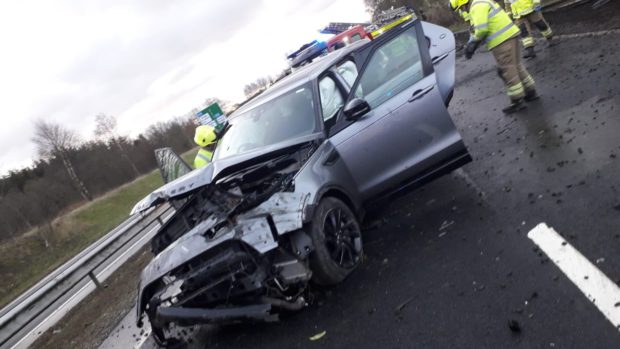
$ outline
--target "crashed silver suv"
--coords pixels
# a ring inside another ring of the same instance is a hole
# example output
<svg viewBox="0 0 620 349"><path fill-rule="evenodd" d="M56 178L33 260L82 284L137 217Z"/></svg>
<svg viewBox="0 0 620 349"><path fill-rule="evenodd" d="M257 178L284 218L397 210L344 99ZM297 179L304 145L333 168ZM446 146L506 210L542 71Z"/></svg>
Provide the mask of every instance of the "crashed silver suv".
<svg viewBox="0 0 620 349"><path fill-rule="evenodd" d="M367 205L395 193L411 189L472 161L446 108L454 87L455 41L450 30L413 18L373 40L363 40L330 54L287 77L235 112L219 141L211 165L175 178L174 172L183 167L173 153L161 153L164 177L171 181L138 203L134 213L165 202L176 207L176 213L160 230L150 243L155 257L142 273L137 306L139 324L147 314L155 339L164 346L170 338L169 324L225 323L274 319L280 312L301 310L307 304L309 284L330 285L343 281L361 262L363 248L360 221Z"/></svg>

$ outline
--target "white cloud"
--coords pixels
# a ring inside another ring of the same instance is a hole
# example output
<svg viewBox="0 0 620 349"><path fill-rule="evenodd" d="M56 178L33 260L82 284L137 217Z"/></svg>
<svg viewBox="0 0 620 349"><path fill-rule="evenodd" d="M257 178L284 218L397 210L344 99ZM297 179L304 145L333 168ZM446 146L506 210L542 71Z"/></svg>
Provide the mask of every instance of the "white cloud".
<svg viewBox="0 0 620 349"><path fill-rule="evenodd" d="M91 137L94 115L101 112L117 115L122 132L137 134L154 122L184 114L210 97L237 100L242 99L243 86L261 76L278 73L286 64L284 54L319 36L317 30L330 21L367 21L368 17L361 0L271 0L255 1L237 0L219 1L187 0L183 1L149 0L128 2L118 0L94 1L64 0L3 3L0 7L0 41L4 47L0 66L0 88L2 120L0 131L0 173L14 167L27 165L35 155L30 139L32 135L32 121L40 117L52 119L80 132L86 139Z"/></svg>

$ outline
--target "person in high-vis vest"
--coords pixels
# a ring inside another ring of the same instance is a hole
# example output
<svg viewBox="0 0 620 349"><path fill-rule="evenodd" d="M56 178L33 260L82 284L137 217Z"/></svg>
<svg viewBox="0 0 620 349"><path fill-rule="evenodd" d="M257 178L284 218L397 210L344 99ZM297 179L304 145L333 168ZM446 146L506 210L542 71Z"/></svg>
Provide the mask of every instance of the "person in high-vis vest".
<svg viewBox="0 0 620 349"><path fill-rule="evenodd" d="M201 125L196 128L195 133L194 139L195 143L201 147L198 152L194 160L194 168L198 169L207 166L211 162L213 153L216 143L216 135L215 130L212 126L206 125Z"/></svg>
<svg viewBox="0 0 620 349"><path fill-rule="evenodd" d="M505 0L506 8L512 16L521 31L521 39L524 49L524 58L534 58L536 55L534 48L536 42L532 35L532 26L535 26L540 32L543 37L550 43L553 37L553 32L541 13L541 0Z"/></svg>
<svg viewBox="0 0 620 349"><path fill-rule="evenodd" d="M471 17L467 9L463 7L460 3L462 1L456 0L449 0L449 5L452 10L457 13L457 15L463 19L463 20L469 24L471 21Z"/></svg>
<svg viewBox="0 0 620 349"><path fill-rule="evenodd" d="M491 0L457 0L456 10L466 7L471 17L471 22L474 32L471 36L465 48L465 57L470 60L476 50L482 42L486 43L487 48L491 51L497 63L498 73L504 82L507 90L507 94L511 102L502 112L509 114L516 112L526 107L525 101L533 101L539 98L536 91L535 81L522 63L518 38L520 31L500 5Z"/></svg>
<svg viewBox="0 0 620 349"><path fill-rule="evenodd" d="M452 10L456 12L458 16L462 18L469 26L470 24L469 30L470 34L473 33L473 29L471 26L471 17L468 11L465 9L459 6L459 0L450 0L450 6Z"/></svg>

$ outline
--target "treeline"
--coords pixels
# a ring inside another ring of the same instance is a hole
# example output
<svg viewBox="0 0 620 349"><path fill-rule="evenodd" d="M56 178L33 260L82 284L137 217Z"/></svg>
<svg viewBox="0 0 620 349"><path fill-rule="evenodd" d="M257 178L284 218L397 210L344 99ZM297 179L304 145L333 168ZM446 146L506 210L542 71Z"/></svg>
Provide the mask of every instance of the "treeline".
<svg viewBox="0 0 620 349"><path fill-rule="evenodd" d="M373 19L382 11L403 6L414 8L422 19L434 23L445 26L450 26L460 21L457 15L450 9L448 0L364 0L367 10L371 15Z"/></svg>
<svg viewBox="0 0 620 349"><path fill-rule="evenodd" d="M29 168L11 172L0 180L0 241L11 238L36 227L49 226L58 215L151 171L157 167L153 152L156 148L171 147L180 154L194 147L192 139L195 126L190 118L157 123L135 139L119 136L116 132L116 120L112 117L100 114L97 118L96 141L81 142L75 133L69 129L57 124L40 120L35 123L35 135L32 140L37 146L41 159Z"/></svg>

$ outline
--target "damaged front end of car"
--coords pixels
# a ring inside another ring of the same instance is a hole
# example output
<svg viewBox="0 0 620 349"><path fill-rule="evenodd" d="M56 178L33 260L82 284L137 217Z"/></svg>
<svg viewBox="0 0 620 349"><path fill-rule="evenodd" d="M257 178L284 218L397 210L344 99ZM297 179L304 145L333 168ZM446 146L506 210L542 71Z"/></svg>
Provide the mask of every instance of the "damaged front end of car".
<svg viewBox="0 0 620 349"><path fill-rule="evenodd" d="M245 168L232 174L216 177L215 181L175 196L168 196L160 201L176 202L177 211L174 217L163 226L152 241L151 248L156 257L142 272L137 307L139 326L145 313L148 317L156 340L164 346L167 342L167 329L172 322L181 326L197 324L214 323L224 324L245 321L268 321L276 319L280 312L301 310L306 304L306 287L312 276L308 258L313 249L312 238L301 229L312 211L309 194L294 192L294 177L314 149L312 143L294 151Z"/></svg>

